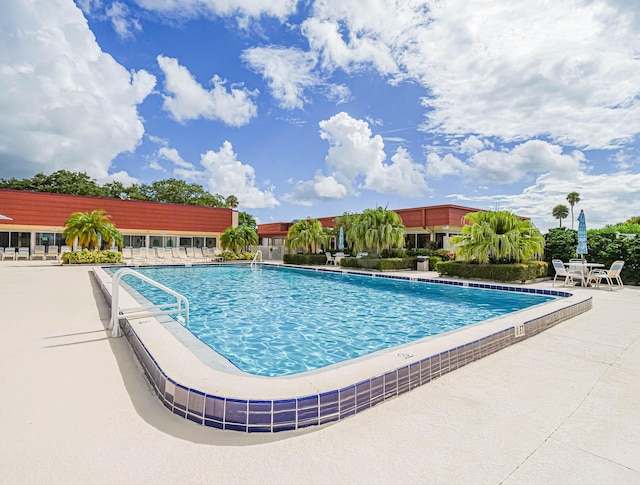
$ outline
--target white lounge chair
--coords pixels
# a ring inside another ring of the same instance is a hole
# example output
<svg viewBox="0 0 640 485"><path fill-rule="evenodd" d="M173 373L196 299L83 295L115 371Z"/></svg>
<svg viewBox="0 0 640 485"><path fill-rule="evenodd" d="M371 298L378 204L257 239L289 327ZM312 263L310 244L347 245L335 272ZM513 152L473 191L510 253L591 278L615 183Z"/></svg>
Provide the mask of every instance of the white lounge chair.
<svg viewBox="0 0 640 485"><path fill-rule="evenodd" d="M8 247L4 249L4 251L2 257L3 260L7 260L7 259L11 260L15 260L16 256L15 248L11 247Z"/></svg>
<svg viewBox="0 0 640 485"><path fill-rule="evenodd" d="M59 256L58 250L58 246L56 245L49 245L47 249L47 252L44 258L45 259L49 259L58 260Z"/></svg>
<svg viewBox="0 0 640 485"><path fill-rule="evenodd" d="M336 259L335 257L331 255L331 253L327 251L326 253L325 251L326 261L325 265L331 264L336 265Z"/></svg>
<svg viewBox="0 0 640 485"><path fill-rule="evenodd" d="M606 280L610 290L617 289L623 289L624 287L620 274L625 263L623 260L613 262L609 270L595 269L590 272L587 278L587 284L593 283L594 287L599 287L602 279Z"/></svg>
<svg viewBox="0 0 640 485"><path fill-rule="evenodd" d="M16 257L17 260L24 259L24 260L28 260L30 259L29 248L27 247L20 247L18 250Z"/></svg>
<svg viewBox="0 0 640 485"><path fill-rule="evenodd" d="M30 259L34 259L39 258L44 261L46 254L46 247L43 245L37 245L34 247L34 251Z"/></svg>
<svg viewBox="0 0 640 485"><path fill-rule="evenodd" d="M62 259L62 255L67 252L72 252L72 248L70 246L66 245L62 245L60 248L60 256L59 254L60 259Z"/></svg>
<svg viewBox="0 0 640 485"><path fill-rule="evenodd" d="M559 276L565 278L564 285L575 284L574 277L577 277L582 283L583 279L582 272L578 271L571 271L567 269L562 261L558 259L553 259L552 263L555 270L555 275L553 281L552 286L555 286L556 281Z"/></svg>

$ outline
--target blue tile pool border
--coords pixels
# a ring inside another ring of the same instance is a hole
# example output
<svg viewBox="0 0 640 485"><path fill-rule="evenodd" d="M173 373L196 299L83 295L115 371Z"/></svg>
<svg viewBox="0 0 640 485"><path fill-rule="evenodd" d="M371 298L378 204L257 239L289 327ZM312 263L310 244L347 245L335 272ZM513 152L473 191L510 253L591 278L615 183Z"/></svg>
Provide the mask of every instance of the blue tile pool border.
<svg viewBox="0 0 640 485"><path fill-rule="evenodd" d="M162 368L137 334L133 325L126 319L119 320L121 327L158 399L171 412L185 419L201 425L224 430L252 433L288 431L335 422L367 410L436 379L450 372L505 348L517 342L536 335L561 322L592 309L592 297L579 302L534 318L518 325L520 330L515 325L478 339L405 364L393 370L330 391L285 399L243 399L236 396L222 396L186 386L171 378ZM463 281L446 281L419 277L349 272L366 276L408 280L439 284L446 284L565 297L572 296L568 292ZM96 276L107 299L112 300L110 291ZM317 271L334 271L318 267Z"/></svg>

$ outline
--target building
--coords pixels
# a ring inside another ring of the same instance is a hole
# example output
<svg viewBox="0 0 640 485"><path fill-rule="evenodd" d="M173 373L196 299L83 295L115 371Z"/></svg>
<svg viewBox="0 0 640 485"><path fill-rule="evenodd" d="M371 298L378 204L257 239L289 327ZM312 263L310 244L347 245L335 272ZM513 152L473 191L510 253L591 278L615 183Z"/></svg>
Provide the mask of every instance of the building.
<svg viewBox="0 0 640 485"><path fill-rule="evenodd" d="M463 219L466 214L480 211L480 209L449 204L394 210L400 216L406 228L405 247L409 249L422 248L433 245L437 248L449 249L449 238L453 235L460 234L464 225ZM258 235L261 241L262 249L268 248L271 253L281 254L289 229L295 222L277 222L279 223L260 224L258 228ZM318 218L323 227L333 228L336 216ZM330 249L336 249L336 241L333 237L330 243Z"/></svg>
<svg viewBox="0 0 640 485"><path fill-rule="evenodd" d="M112 216L111 220L124 237L124 246L139 247L218 247L221 233L229 227L238 225L238 212L227 208L216 208L174 204L57 194L0 189L0 247L29 247L32 253L36 245L62 245L66 244L62 237L63 225L73 212L86 212L94 210L102 210Z"/></svg>

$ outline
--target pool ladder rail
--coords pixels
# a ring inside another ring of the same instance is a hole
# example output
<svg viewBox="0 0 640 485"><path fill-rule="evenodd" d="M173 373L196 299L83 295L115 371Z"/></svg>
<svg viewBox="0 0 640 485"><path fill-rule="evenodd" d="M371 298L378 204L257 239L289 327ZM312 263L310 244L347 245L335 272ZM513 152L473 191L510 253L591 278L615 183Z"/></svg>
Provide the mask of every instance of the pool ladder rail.
<svg viewBox="0 0 640 485"><path fill-rule="evenodd" d="M114 275L112 281L112 286L111 317L109 329L112 329L112 337L117 337L121 336L121 331L119 323L120 318L134 319L160 315L166 315L177 314L176 319L181 323L188 328L189 324L189 302L186 297L146 276L130 268L124 268L117 271ZM142 305L131 308L119 308L120 282L124 275L131 275L156 287L176 297L176 302L156 305L152 304Z"/></svg>
<svg viewBox="0 0 640 485"><path fill-rule="evenodd" d="M252 267L256 266L256 262L259 255L260 256L260 260L258 261L262 262L263 261L262 256L262 252L261 250L257 250L255 255L250 264L251 268Z"/></svg>

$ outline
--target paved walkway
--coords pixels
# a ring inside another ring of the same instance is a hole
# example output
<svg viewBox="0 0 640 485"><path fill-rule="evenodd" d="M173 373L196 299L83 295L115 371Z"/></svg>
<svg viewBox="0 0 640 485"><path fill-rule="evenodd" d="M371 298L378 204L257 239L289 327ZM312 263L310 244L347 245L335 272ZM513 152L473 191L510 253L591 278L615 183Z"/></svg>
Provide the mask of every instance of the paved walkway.
<svg viewBox="0 0 640 485"><path fill-rule="evenodd" d="M594 309L544 333L456 371L389 402L335 424L299 432L255 436L203 428L169 413L153 395L125 339L110 339L105 330L110 310L85 267L60 267L39 262L19 263L0 262L0 418L2 439L0 446L0 484L244 484L248 483L345 484L447 484L458 483L499 484L623 484L640 483L640 288L627 288L620 292L583 288L594 297ZM550 281L535 286L550 287Z"/></svg>

